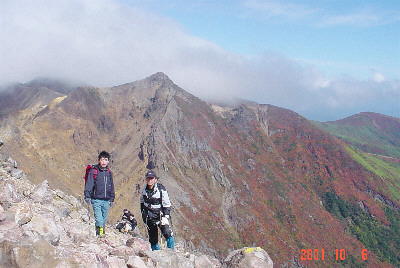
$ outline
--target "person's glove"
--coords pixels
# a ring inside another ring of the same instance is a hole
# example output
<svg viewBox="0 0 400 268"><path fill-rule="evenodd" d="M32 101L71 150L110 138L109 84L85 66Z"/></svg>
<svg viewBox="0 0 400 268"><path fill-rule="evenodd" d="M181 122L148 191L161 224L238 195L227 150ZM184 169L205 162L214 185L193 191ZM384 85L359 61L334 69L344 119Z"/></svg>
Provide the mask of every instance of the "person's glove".
<svg viewBox="0 0 400 268"><path fill-rule="evenodd" d="M161 225L169 225L169 215L164 215L166 216L161 217Z"/></svg>
<svg viewBox="0 0 400 268"><path fill-rule="evenodd" d="M88 204L90 204L91 199L89 198L85 198L85 202Z"/></svg>
<svg viewBox="0 0 400 268"><path fill-rule="evenodd" d="M110 207L113 207L114 203L115 202L110 201L109 204Z"/></svg>

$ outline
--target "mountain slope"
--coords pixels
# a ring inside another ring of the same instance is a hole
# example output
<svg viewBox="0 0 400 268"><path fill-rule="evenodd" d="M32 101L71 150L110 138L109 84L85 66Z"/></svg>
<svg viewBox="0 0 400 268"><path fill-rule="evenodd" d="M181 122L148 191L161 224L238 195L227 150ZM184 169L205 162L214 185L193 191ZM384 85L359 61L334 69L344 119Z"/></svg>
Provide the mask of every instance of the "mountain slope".
<svg viewBox="0 0 400 268"><path fill-rule="evenodd" d="M323 128L347 143L363 151L370 153L386 156L400 158L400 119L398 118L388 116L375 113L361 113L341 120L321 123L322 122L314 122L319 126Z"/></svg>
<svg viewBox="0 0 400 268"><path fill-rule="evenodd" d="M398 177L392 176L390 182L380 173L369 169L360 163L354 153L341 141L294 112L274 106L249 103L234 107L224 107L207 103L179 88L162 72L142 80L110 88L83 87L53 100L45 107L35 109L27 108L0 122L0 136L6 142L2 150L14 155L26 172L37 184L46 178L51 185L78 196L82 195L84 166L95 161L98 152L104 149L110 151L117 192L116 204L111 213L112 220L126 207L139 214L139 192L144 183L143 174L147 168L153 168L169 191L173 205L173 227L177 237L188 247L221 256L226 255L228 250L254 244L265 248L277 265L297 266L301 264L312 267L341 264L360 266L364 264L383 267L398 263L398 250L393 259L383 256L363 239L365 232L361 223L375 222L377 230L393 230L399 217ZM325 250L325 260L304 258L303 249ZM393 238L375 238L395 249L397 233L390 233ZM346 261L335 260L335 249L346 249ZM369 251L367 262L362 259L362 250L368 247ZM347 211L353 211L363 222L348 215Z"/></svg>
<svg viewBox="0 0 400 268"><path fill-rule="evenodd" d="M29 87L22 84L18 84L0 91L0 117L9 114L15 113L21 110L28 109L33 109L33 108L48 104L52 100L56 98L61 96L62 94L53 91L45 87Z"/></svg>

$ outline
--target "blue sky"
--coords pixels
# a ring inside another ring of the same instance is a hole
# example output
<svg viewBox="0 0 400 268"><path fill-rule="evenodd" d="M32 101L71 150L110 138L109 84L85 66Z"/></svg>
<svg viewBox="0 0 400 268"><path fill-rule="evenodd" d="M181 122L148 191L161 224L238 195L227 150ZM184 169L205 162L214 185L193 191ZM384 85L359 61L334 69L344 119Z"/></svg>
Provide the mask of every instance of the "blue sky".
<svg viewBox="0 0 400 268"><path fill-rule="evenodd" d="M309 119L321 121L335 120L361 112L375 112L400 117L400 1L387 0L383 1L285 1L251 0L211 1L125 0L1 0L0 5L0 40L0 85L12 82L26 82L38 77L53 77L84 82L96 86L113 86L141 79L160 71L168 75L177 85L206 101L233 102L235 98L244 98L264 104L271 104L294 110Z"/></svg>
<svg viewBox="0 0 400 268"><path fill-rule="evenodd" d="M141 2L141 6L175 20L181 24L189 33L213 42L230 51L246 55L256 55L271 52L275 52L307 64L311 64L320 68L329 75L349 74L359 79L369 79L373 71L385 73L388 79L399 78L400 74L400 1L392 1L293 1L238 0L224 1L165 1L124 1L130 6Z"/></svg>

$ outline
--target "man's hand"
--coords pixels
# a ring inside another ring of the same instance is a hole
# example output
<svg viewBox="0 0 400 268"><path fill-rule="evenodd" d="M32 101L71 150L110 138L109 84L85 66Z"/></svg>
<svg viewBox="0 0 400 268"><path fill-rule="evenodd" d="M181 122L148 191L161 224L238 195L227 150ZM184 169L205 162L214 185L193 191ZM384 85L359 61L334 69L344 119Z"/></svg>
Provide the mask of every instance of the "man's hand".
<svg viewBox="0 0 400 268"><path fill-rule="evenodd" d="M90 204L91 199L89 198L85 198L85 202L88 204Z"/></svg>
<svg viewBox="0 0 400 268"><path fill-rule="evenodd" d="M109 204L110 207L113 207L114 203L115 202L110 201Z"/></svg>
<svg viewBox="0 0 400 268"><path fill-rule="evenodd" d="M166 216L161 217L161 225L169 225L169 215L164 215Z"/></svg>

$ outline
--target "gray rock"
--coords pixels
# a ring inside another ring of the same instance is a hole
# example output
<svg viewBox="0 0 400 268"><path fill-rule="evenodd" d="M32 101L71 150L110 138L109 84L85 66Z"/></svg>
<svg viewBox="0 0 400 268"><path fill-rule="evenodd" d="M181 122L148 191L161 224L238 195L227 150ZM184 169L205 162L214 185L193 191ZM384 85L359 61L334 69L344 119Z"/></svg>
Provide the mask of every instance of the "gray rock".
<svg viewBox="0 0 400 268"><path fill-rule="evenodd" d="M6 234L8 232L13 230L17 230L15 229L19 226L14 222L11 222L6 220L1 222L0 223L0 233Z"/></svg>
<svg viewBox="0 0 400 268"><path fill-rule="evenodd" d="M33 200L33 201L42 203L42 204L51 202L53 198L53 195L50 188L47 180L44 180L43 182L34 189L34 192L31 197Z"/></svg>
<svg viewBox="0 0 400 268"><path fill-rule="evenodd" d="M127 263L127 267L130 268L146 268L148 267L144 261L138 256L130 256L128 261Z"/></svg>
<svg viewBox="0 0 400 268"><path fill-rule="evenodd" d="M12 177L17 178L15 179L20 179L22 176L23 175L23 171L19 169L12 169L10 173Z"/></svg>
<svg viewBox="0 0 400 268"><path fill-rule="evenodd" d="M0 261L1 267L56 267L58 263L54 256L55 256L54 249L47 241L39 240L29 245L20 245L15 242L3 241L0 245Z"/></svg>
<svg viewBox="0 0 400 268"><path fill-rule="evenodd" d="M3 267L17 267L16 258L15 254L13 250L13 247L9 241L6 240L1 243L0 244L0 263L2 266Z"/></svg>
<svg viewBox="0 0 400 268"><path fill-rule="evenodd" d="M17 267L57 267L58 261L55 256L56 254L54 248L48 241L42 240L37 240L32 245L24 246L19 246L14 249L15 252L17 252L16 257Z"/></svg>
<svg viewBox="0 0 400 268"><path fill-rule="evenodd" d="M127 266L124 260L120 258L115 256L110 256L112 257L108 257L106 261L107 261L108 267L115 268L126 268Z"/></svg>
<svg viewBox="0 0 400 268"><path fill-rule="evenodd" d="M18 193L15 187L12 183L7 182L2 188L0 192L0 203L2 204L3 208L7 210L13 203L22 201L21 200L21 196Z"/></svg>
<svg viewBox="0 0 400 268"><path fill-rule="evenodd" d="M28 204L24 203L20 203L20 204L15 206L14 211L15 209L15 217L14 215L15 223L16 223L20 226L21 226L30 222L33 216L32 211L32 207Z"/></svg>
<svg viewBox="0 0 400 268"><path fill-rule="evenodd" d="M139 230L133 234L121 233L112 226L106 226L106 235L100 239L96 237L92 210L89 221L88 210L74 197L66 194L59 190L52 190L47 181L43 181L40 185L34 186L25 175L19 178L12 176L11 172L5 172L5 168L0 167L0 171L4 174L0 186L0 267L84 267L109 267L154 268L158 267L189 268L218 268L223 266L216 258L206 255L197 255L184 251L189 249L178 241L174 250L163 248L159 251L151 251L147 239L142 238ZM260 248L248 248L234 252L227 259L223 267L272 267L268 254ZM16 170L8 164L7 169Z"/></svg>
<svg viewBox="0 0 400 268"><path fill-rule="evenodd" d="M149 243L140 238L136 237L133 237L126 240L126 246L136 248L139 252L139 250L148 251L150 250L150 246Z"/></svg>
<svg viewBox="0 0 400 268"><path fill-rule="evenodd" d="M52 245L57 246L60 240L60 233L61 231L56 224L55 220L49 215L45 215L35 214L30 221L26 224L22 226L23 230L24 230L26 235L28 236L34 241L41 239L47 241Z"/></svg>
<svg viewBox="0 0 400 268"><path fill-rule="evenodd" d="M0 222L2 222L6 220L6 216L5 213L4 213L0 211Z"/></svg>
<svg viewBox="0 0 400 268"><path fill-rule="evenodd" d="M229 268L233 267L242 268L273 268L273 262L266 251L259 247L247 247L231 252L228 256L224 261L222 265L223 268Z"/></svg>
<svg viewBox="0 0 400 268"><path fill-rule="evenodd" d="M211 261L209 257L205 255L200 255L202 256L195 257L194 262L194 268L215 268L220 267L220 265L219 261L215 259L212 260Z"/></svg>
<svg viewBox="0 0 400 268"><path fill-rule="evenodd" d="M181 255L174 251L166 249L162 250L155 251L149 252L148 251L148 255L155 265L156 267L171 268L193 268L194 266L193 262L185 258Z"/></svg>

